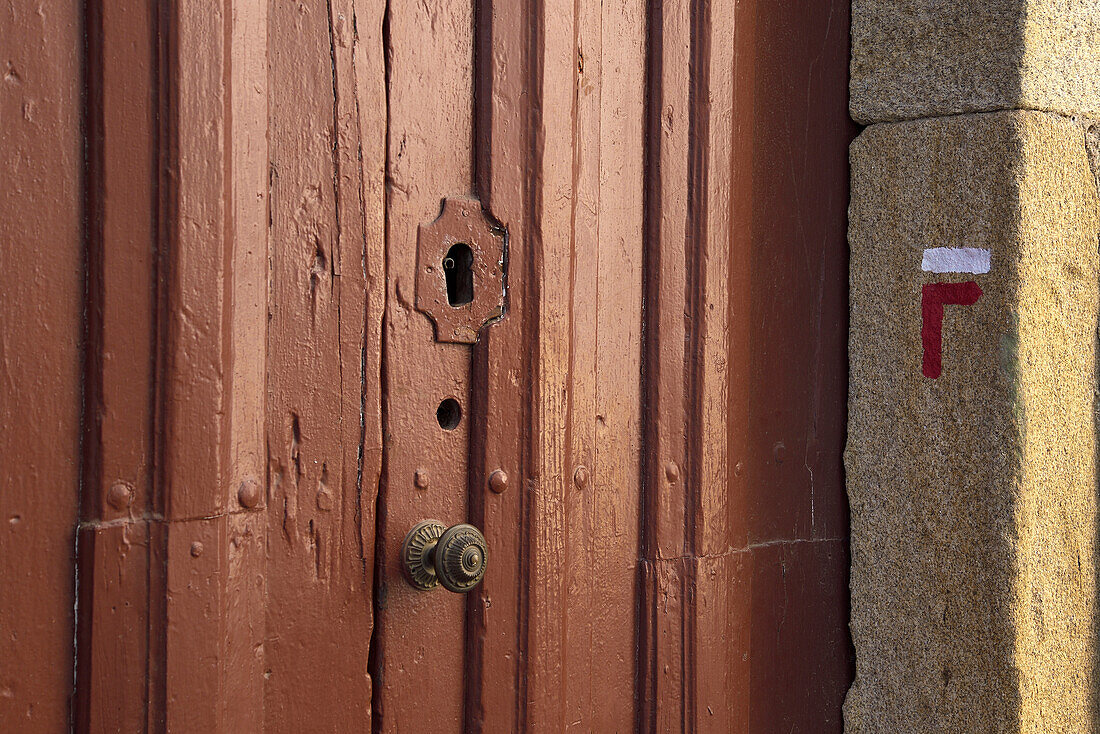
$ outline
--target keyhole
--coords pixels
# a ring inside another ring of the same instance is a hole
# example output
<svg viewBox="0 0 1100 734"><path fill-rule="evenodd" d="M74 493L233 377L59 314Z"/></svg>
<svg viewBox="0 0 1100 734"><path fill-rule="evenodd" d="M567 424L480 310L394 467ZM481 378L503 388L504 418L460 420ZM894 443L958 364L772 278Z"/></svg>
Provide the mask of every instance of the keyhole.
<svg viewBox="0 0 1100 734"><path fill-rule="evenodd" d="M448 302L451 307L457 307L471 303L473 299L473 254L469 246L463 243L456 243L449 250L442 263L446 281Z"/></svg>

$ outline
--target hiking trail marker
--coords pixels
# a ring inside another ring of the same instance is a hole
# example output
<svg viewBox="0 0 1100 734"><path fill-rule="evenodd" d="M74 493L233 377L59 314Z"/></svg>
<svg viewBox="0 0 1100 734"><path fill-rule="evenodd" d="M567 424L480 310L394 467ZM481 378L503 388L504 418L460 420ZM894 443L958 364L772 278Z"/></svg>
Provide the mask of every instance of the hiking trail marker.
<svg viewBox="0 0 1100 734"><path fill-rule="evenodd" d="M959 282L937 282L923 285L921 303L922 315L921 338L923 350L922 371L925 377L936 380L942 372L942 328L945 305L973 305L982 296L982 290L975 281ZM973 248L953 248L939 247L924 249L921 266L923 271L937 273L955 273L984 274L990 271L991 252L987 249Z"/></svg>

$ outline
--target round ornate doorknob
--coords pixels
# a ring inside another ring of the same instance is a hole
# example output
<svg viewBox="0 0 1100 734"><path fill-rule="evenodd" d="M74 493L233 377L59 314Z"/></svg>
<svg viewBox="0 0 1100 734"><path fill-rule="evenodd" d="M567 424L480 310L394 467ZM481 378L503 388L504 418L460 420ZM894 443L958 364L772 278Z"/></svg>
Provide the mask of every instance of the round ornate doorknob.
<svg viewBox="0 0 1100 734"><path fill-rule="evenodd" d="M458 524L448 528L436 520L423 520L415 525L406 536L402 545L401 556L403 568L410 583L418 589L428 590L440 585L452 592L461 593L468 592L480 582L484 574L487 560L487 549L484 537L474 526L467 524Z"/></svg>

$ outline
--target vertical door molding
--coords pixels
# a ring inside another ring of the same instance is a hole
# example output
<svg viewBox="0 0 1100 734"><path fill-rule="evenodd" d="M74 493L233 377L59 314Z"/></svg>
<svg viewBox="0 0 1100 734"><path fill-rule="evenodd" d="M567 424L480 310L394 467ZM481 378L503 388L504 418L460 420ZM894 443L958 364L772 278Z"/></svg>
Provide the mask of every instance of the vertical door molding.
<svg viewBox="0 0 1100 734"><path fill-rule="evenodd" d="M266 77L264 60L248 42L267 30L264 11L228 3L214 12L196 5L119 4L88 3L88 208L89 318L83 516L79 559L81 575L77 726L89 731L183 728L222 730L257 727L262 720L262 645L264 526L254 509L263 502L264 462L263 413L267 273L266 216Z"/></svg>
<svg viewBox="0 0 1100 734"><path fill-rule="evenodd" d="M734 731L746 718L748 701L734 677L735 651L743 647L749 619L736 616L741 561L731 550L746 545L737 532L743 510L730 486L728 437L737 415L729 410L731 365L742 355L730 353L733 189L735 8L732 2L684 2L653 5L650 30L649 165L647 178L646 423L642 650L646 651L641 673L642 724L645 730L668 731L706 727Z"/></svg>
<svg viewBox="0 0 1100 734"><path fill-rule="evenodd" d="M163 670L164 518L156 467L158 300L164 295L157 281L160 257L162 138L158 82L162 77L161 10L148 3L90 2L86 4L86 253L87 278L82 509L78 537L79 621L75 726L79 731L142 730L164 718L164 679L152 671Z"/></svg>
<svg viewBox="0 0 1100 734"><path fill-rule="evenodd" d="M845 601L846 524L840 455L844 433L845 318L844 289L844 209L847 173L842 154L853 132L845 110L847 18L843 3L686 2L651 3L648 129L645 409L646 449L640 691L642 730L840 731L840 706L850 674Z"/></svg>
<svg viewBox="0 0 1100 734"><path fill-rule="evenodd" d="M3 78L0 95L3 144L0 148L0 220L4 224L0 255L0 513L0 731L63 731L71 720L75 585L74 530L78 517L83 276L81 178L83 163L80 113L82 16L78 2L41 7L32 3L12 3L0 15L0 37L4 38Z"/></svg>
<svg viewBox="0 0 1100 734"><path fill-rule="evenodd" d="M382 288L382 157L385 123L380 4L361 2L318 3L289 15L264 3L228 0L213 8L197 3L88 3L88 386L80 553L78 728L85 731L302 729L324 722L346 729L369 720L373 513L381 455L379 371Z"/></svg>
<svg viewBox="0 0 1100 734"><path fill-rule="evenodd" d="M470 492L470 520L484 530L491 564L479 589L469 595L467 607L467 681L464 715L467 732L526 731L529 689L527 623L528 618L531 514L534 482L532 476L534 353L528 338L535 314L530 304L537 287L530 264L530 206L538 170L533 167L532 101L528 96L531 80L533 3L475 3L474 90L474 186L484 205L505 225L508 231L505 317L485 333L475 350L471 378L472 409L477 420L471 440ZM502 492L488 490L488 476L499 470L508 478Z"/></svg>

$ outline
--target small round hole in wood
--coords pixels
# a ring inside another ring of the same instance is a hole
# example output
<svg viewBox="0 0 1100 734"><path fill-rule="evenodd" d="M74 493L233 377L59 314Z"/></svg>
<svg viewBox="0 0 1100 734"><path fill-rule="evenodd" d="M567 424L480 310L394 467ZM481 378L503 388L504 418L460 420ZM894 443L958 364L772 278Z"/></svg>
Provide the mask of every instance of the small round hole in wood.
<svg viewBox="0 0 1100 734"><path fill-rule="evenodd" d="M441 428L449 431L457 428L461 420L462 413L460 404L453 398L447 398L440 403L436 411L437 420Z"/></svg>

